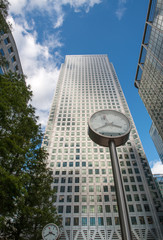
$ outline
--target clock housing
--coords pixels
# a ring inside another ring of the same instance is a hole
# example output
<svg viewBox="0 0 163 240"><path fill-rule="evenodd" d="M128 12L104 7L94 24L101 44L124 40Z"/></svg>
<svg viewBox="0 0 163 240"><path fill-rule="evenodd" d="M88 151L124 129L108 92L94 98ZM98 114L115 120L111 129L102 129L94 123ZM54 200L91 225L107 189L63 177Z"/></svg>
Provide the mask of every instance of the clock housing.
<svg viewBox="0 0 163 240"><path fill-rule="evenodd" d="M110 141L114 141L116 147L125 144L129 137L129 134L131 129L131 125L129 119L122 113L115 110L101 110L99 111L94 113L90 118L88 125L88 134L91 139L96 143L101 146L108 147L110 142Z"/></svg>

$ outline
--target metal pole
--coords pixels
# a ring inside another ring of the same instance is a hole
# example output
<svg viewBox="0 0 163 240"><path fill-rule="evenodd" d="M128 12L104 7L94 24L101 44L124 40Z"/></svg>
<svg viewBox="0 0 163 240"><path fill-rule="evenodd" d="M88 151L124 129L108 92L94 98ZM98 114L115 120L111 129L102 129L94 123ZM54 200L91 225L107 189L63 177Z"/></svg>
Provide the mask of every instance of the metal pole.
<svg viewBox="0 0 163 240"><path fill-rule="evenodd" d="M122 238L122 240L132 240L132 236L131 229L130 225L128 211L125 196L122 180L121 175L118 158L114 141L111 141L109 144L109 148L110 150L112 167L116 193L118 208L120 223Z"/></svg>

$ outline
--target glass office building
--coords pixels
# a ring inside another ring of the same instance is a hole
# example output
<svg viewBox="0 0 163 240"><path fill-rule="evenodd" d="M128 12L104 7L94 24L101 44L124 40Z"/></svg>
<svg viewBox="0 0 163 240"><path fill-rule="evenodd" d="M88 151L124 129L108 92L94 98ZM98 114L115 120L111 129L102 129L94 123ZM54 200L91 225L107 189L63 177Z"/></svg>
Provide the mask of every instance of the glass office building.
<svg viewBox="0 0 163 240"><path fill-rule="evenodd" d="M160 159L162 162L163 164L163 142L154 124L152 123L151 127L149 132L154 144L155 144L156 149L159 155Z"/></svg>
<svg viewBox="0 0 163 240"><path fill-rule="evenodd" d="M163 239L161 231L162 213L160 213L161 205L161 200L147 160L145 154L122 90L113 66L109 61L107 55L76 55L72 56L66 56L64 64L62 64L54 98L52 104L46 129L43 142L43 146L49 154L47 162L54 180L53 186L56 190L56 204L59 214L63 215L63 231L59 239L74 240L84 239L87 240L121 239L121 234L119 222L118 209L109 150L108 148L101 147L92 142L88 136L88 121L91 115L95 112L102 109L111 109L119 111L123 113L130 119L132 126L130 137L125 145L117 148L120 165L133 235L135 240Z"/></svg>
<svg viewBox="0 0 163 240"><path fill-rule="evenodd" d="M143 38L141 46L140 55L136 75L135 81L135 85L138 89L139 94L158 132L163 142L163 0L149 0L149 6L145 26Z"/></svg>
<svg viewBox="0 0 163 240"><path fill-rule="evenodd" d="M153 174L153 176L155 180L157 186L159 190L162 200L163 202L163 174Z"/></svg>

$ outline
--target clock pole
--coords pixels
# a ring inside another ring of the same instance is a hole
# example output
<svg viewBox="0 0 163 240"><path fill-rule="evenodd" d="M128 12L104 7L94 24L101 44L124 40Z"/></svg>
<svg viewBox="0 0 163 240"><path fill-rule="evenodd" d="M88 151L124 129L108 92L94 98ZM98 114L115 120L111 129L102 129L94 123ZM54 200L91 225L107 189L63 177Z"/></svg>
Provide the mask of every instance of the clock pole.
<svg viewBox="0 0 163 240"><path fill-rule="evenodd" d="M118 208L122 238L122 240L132 240L132 235L129 218L126 200L123 185L120 168L117 154L116 147L123 145L127 142L131 129L131 124L129 120L123 113L113 110L105 109L107 110L101 110L93 114L90 118L88 125L88 134L91 139L96 143L100 145L100 146L109 147L110 151L112 167L116 193Z"/></svg>
<svg viewBox="0 0 163 240"><path fill-rule="evenodd" d="M120 222L122 237L123 240L132 240L132 236L131 229L130 225L128 211L125 196L122 180L119 164L116 148L114 141L110 141L109 146L111 158L112 167L116 193L118 208Z"/></svg>

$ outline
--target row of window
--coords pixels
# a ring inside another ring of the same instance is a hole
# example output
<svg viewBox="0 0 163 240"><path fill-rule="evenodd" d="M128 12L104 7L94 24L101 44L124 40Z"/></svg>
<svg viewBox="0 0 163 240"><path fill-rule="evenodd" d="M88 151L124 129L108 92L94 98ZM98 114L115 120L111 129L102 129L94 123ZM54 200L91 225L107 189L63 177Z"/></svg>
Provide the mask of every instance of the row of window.
<svg viewBox="0 0 163 240"><path fill-rule="evenodd" d="M73 192L73 188L75 193L76 192L80 192L79 191L79 189L81 189L80 191L83 192L88 192L86 191L93 192L102 192L102 187L98 185L99 186L90 185L92 186L73 186L75 187L70 186L64 187L66 186L60 186L60 189L58 189L58 186L54 186L55 191L61 190L59 191L62 192ZM136 185L132 185L131 187L132 191L136 192L137 190L138 192L137 187ZM129 185L125 185L124 187L126 192L130 192L130 187ZM105 192L109 192L108 186L103 186L103 191ZM140 191L144 191L144 189L143 185L139 185L139 189ZM114 189L113 185L111 189L113 188Z"/></svg>
<svg viewBox="0 0 163 240"><path fill-rule="evenodd" d="M98 217L97 219L94 217L86 218L88 217L82 217L81 220L81 225L83 226L87 226L89 224L91 226L96 226L96 223L99 226L104 226L104 218L102 217ZM146 224L144 216L139 216L138 219L135 217L130 217L132 225L136 225L138 224L142 225ZM79 226L79 218L77 217L72 218L72 219L70 217L66 217L65 220L65 226L71 226L71 220L72 220L72 224L75 226ZM110 217L106 217L105 219L107 227L108 226L114 225L119 225L120 223L119 221L119 217L114 217L114 219ZM153 221L152 216L147 216L146 219L148 224L153 224Z"/></svg>
<svg viewBox="0 0 163 240"><path fill-rule="evenodd" d="M86 195L78 196L80 195L74 195L74 197L71 195L63 196L65 195L58 195L58 202L72 202L74 199L74 202L80 202L86 203L87 201L92 202L102 202L104 198L104 202L109 202L109 198L112 198L110 199L112 202L116 202L116 195L112 194L111 196L107 195L89 195L88 196ZM138 194L130 195L132 194L127 194L126 197L128 202L134 201L135 202L141 201L140 200L141 197L142 202L147 201L147 199L146 194L140 194L140 196Z"/></svg>
<svg viewBox="0 0 163 240"><path fill-rule="evenodd" d="M54 179L54 183L81 183L79 182L84 183L107 183L110 178L108 177L94 177L96 178L90 177L80 177L82 178L76 177L73 179L73 177L67 177L69 178L64 177L58 178L60 177L55 177ZM136 178L137 182L142 182L141 177L142 176L137 176ZM135 180L134 176L132 176L129 178L130 182L135 182ZM129 177L125 176L123 178L124 183L128 182L128 178ZM110 186L111 188L114 186ZM112 178L111 179L112 181Z"/></svg>
<svg viewBox="0 0 163 240"><path fill-rule="evenodd" d="M117 205L113 205L112 207L109 205L105 205L104 207L101 205L94 206L94 205L87 206L87 205L80 206L76 205L74 207L70 206L66 206L60 205L62 206L58 206L58 213L63 213L65 209L66 214L67 213L96 213L94 212L101 213L109 213L111 212L118 213L118 207ZM140 204L136 204L136 207L135 207L132 205L128 205L129 212L142 212L142 206ZM150 212L150 209L148 204L144 204L144 208L145 212ZM76 200L75 202L77 202Z"/></svg>

